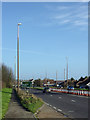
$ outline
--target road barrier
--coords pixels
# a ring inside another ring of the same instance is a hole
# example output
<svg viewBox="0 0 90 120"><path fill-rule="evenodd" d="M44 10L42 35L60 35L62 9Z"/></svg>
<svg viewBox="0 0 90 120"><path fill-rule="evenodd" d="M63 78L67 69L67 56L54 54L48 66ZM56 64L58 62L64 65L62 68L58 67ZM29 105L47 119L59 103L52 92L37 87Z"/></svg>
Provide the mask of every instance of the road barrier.
<svg viewBox="0 0 90 120"><path fill-rule="evenodd" d="M50 91L57 92L65 93L77 95L90 96L90 91L82 90L70 90L62 89L58 89L50 88Z"/></svg>

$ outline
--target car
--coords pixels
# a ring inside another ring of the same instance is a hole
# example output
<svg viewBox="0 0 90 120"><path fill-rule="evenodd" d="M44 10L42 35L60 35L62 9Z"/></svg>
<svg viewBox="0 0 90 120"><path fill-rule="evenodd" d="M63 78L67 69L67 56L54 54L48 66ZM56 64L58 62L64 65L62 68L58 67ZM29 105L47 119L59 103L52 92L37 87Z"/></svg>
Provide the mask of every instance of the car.
<svg viewBox="0 0 90 120"><path fill-rule="evenodd" d="M85 89L87 87L83 86L78 87L81 89Z"/></svg>
<svg viewBox="0 0 90 120"><path fill-rule="evenodd" d="M44 87L43 92L43 93L47 93L45 92L50 88L48 87Z"/></svg>
<svg viewBox="0 0 90 120"><path fill-rule="evenodd" d="M68 86L67 89L70 90L74 90L74 87L72 86Z"/></svg>

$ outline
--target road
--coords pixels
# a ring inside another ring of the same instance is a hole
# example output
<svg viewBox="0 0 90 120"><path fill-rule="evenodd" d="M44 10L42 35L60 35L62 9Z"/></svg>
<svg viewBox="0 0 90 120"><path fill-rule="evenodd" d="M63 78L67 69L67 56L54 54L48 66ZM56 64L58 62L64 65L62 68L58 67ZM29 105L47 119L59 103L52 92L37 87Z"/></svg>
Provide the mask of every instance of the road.
<svg viewBox="0 0 90 120"><path fill-rule="evenodd" d="M71 118L88 118L88 97L84 96L72 95L73 94L58 93L43 93L42 90L30 89L30 90L29 92L34 94L38 97L42 98L44 102L45 102L55 109L56 109L61 112L65 114L67 116Z"/></svg>

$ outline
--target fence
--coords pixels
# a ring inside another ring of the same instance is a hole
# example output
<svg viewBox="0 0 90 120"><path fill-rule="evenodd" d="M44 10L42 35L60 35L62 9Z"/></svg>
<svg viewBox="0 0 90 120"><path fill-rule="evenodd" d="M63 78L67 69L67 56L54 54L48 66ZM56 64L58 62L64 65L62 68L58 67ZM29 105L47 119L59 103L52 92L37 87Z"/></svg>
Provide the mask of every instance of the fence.
<svg viewBox="0 0 90 120"><path fill-rule="evenodd" d="M71 94L78 95L90 96L90 91L82 90L71 90L59 89L50 88L50 90L48 91L58 92Z"/></svg>

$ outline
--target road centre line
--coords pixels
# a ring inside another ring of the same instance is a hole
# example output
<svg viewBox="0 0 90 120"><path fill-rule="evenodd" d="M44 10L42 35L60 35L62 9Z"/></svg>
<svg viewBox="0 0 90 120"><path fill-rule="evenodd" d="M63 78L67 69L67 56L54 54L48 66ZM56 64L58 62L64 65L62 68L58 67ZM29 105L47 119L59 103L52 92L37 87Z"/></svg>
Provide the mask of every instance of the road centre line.
<svg viewBox="0 0 90 120"><path fill-rule="evenodd" d="M73 111L67 111L70 112L75 112Z"/></svg>
<svg viewBox="0 0 90 120"><path fill-rule="evenodd" d="M77 102L75 100L71 100L73 102Z"/></svg>
<svg viewBox="0 0 90 120"><path fill-rule="evenodd" d="M59 109L57 110L61 112L63 110Z"/></svg>
<svg viewBox="0 0 90 120"><path fill-rule="evenodd" d="M63 97L58 97L61 99Z"/></svg>
<svg viewBox="0 0 90 120"><path fill-rule="evenodd" d="M50 105L48 103L44 102L46 105Z"/></svg>

